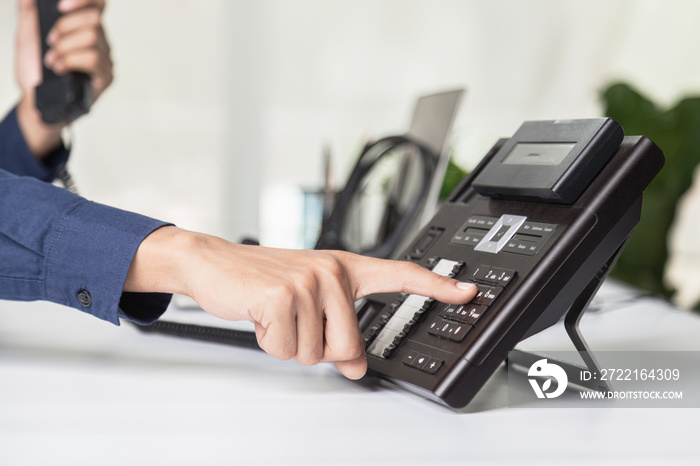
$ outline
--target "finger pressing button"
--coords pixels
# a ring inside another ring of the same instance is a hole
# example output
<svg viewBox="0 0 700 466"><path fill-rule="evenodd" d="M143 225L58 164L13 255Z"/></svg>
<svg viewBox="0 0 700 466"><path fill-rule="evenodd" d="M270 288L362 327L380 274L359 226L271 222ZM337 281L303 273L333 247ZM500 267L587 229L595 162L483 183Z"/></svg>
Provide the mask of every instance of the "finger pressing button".
<svg viewBox="0 0 700 466"><path fill-rule="evenodd" d="M86 290L80 290L77 295L77 298L81 306L88 308L91 307L92 301L92 299L90 293Z"/></svg>

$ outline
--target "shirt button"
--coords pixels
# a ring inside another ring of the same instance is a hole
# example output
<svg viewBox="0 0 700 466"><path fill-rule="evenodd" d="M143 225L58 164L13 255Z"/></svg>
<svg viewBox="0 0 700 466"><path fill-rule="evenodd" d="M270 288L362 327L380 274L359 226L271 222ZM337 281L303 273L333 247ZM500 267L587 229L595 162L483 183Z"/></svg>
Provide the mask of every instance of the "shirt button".
<svg viewBox="0 0 700 466"><path fill-rule="evenodd" d="M77 297L80 304L84 307L88 308L91 306L92 302L91 296L89 292L86 290L82 290L78 292Z"/></svg>

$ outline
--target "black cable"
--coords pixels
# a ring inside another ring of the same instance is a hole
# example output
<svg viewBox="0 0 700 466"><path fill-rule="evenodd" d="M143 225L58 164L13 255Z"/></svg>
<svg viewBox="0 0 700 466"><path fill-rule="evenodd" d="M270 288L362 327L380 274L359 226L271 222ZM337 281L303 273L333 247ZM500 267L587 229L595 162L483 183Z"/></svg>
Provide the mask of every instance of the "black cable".
<svg viewBox="0 0 700 466"><path fill-rule="evenodd" d="M55 176L63 185L67 190L75 194L79 194L76 187L75 183L71 175L66 166L66 164L62 164L57 170Z"/></svg>
<svg viewBox="0 0 700 466"><path fill-rule="evenodd" d="M171 336L209 342L229 345L262 351L257 341L255 333L250 331L229 329L166 321L157 321L149 325L135 325L141 332L148 333L161 334Z"/></svg>

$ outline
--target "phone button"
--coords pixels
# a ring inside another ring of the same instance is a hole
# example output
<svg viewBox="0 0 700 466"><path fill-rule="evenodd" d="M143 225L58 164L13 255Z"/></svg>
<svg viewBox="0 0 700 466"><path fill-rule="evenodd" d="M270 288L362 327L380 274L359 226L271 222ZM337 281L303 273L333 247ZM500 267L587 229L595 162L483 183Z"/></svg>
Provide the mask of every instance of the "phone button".
<svg viewBox="0 0 700 466"><path fill-rule="evenodd" d="M489 229L498 221L498 217L478 216L471 216L467 221L463 227L465 229L469 226L473 226L478 228L482 228Z"/></svg>
<svg viewBox="0 0 700 466"><path fill-rule="evenodd" d="M449 340L456 342L461 342L471 328L471 325L463 324L456 324L453 328L453 332L448 336Z"/></svg>
<svg viewBox="0 0 700 466"><path fill-rule="evenodd" d="M403 358L401 361L404 364L410 366L420 354L419 352L414 350L410 350Z"/></svg>
<svg viewBox="0 0 700 466"><path fill-rule="evenodd" d="M556 229L558 225L556 224L550 224L535 222L525 222L520 228L519 232L541 236L548 236L552 234Z"/></svg>
<svg viewBox="0 0 700 466"><path fill-rule="evenodd" d="M482 305L471 304L469 305L465 305L465 309L464 311L466 314L463 319L465 323L470 325L474 325L483 314L486 311L487 307Z"/></svg>
<svg viewBox="0 0 700 466"><path fill-rule="evenodd" d="M476 297L472 301L472 303L482 305L489 306L498 296L503 289L502 287L497 287L478 285L478 291Z"/></svg>
<svg viewBox="0 0 700 466"><path fill-rule="evenodd" d="M486 310L488 306L473 304L465 304L458 307L449 315L442 314L443 317L454 320L458 322L470 325L474 325L476 322Z"/></svg>
<svg viewBox="0 0 700 466"><path fill-rule="evenodd" d="M451 334L454 332L454 328L452 324L450 322L446 321L442 321L440 326L439 327L437 332L437 336L446 339L450 338Z"/></svg>
<svg viewBox="0 0 700 466"><path fill-rule="evenodd" d="M481 281L481 282L485 281L487 275L490 271L492 267L485 265L479 265L474 271L471 278L476 281Z"/></svg>
<svg viewBox="0 0 700 466"><path fill-rule="evenodd" d="M428 355L420 353L414 360L411 364L411 366L420 370L421 368L422 370L426 364L432 358Z"/></svg>
<svg viewBox="0 0 700 466"><path fill-rule="evenodd" d="M507 285L513 278L516 274L515 270L503 269L499 269L499 273L494 282L498 285L503 286Z"/></svg>
<svg viewBox="0 0 700 466"><path fill-rule="evenodd" d="M442 234L444 230L440 228L432 228L425 233L423 237L418 240L409 255L413 259L421 259L426 252L436 241Z"/></svg>
<svg viewBox="0 0 700 466"><path fill-rule="evenodd" d="M432 322L431 322L427 332L431 335L436 336L437 336L439 330L441 326L441 321L434 321Z"/></svg>
<svg viewBox="0 0 700 466"><path fill-rule="evenodd" d="M519 254L528 255L533 255L537 253L542 245L542 241L531 241L521 238L526 235L516 235L514 238L507 242L503 249L505 251ZM534 237L529 237L534 239Z"/></svg>
<svg viewBox="0 0 700 466"><path fill-rule="evenodd" d="M420 370L428 374L433 375L441 368L445 361L414 350L411 350L406 354L402 360L403 364L414 369Z"/></svg>
<svg viewBox="0 0 700 466"><path fill-rule="evenodd" d="M500 268L482 264L476 268L472 274L471 279L475 281L491 285L505 286L515 276L516 272L513 270Z"/></svg>
<svg viewBox="0 0 700 466"><path fill-rule="evenodd" d="M426 373L433 375L433 374L438 373L437 372L443 364L443 361L439 359L435 358L431 358L427 364L425 364L422 370Z"/></svg>

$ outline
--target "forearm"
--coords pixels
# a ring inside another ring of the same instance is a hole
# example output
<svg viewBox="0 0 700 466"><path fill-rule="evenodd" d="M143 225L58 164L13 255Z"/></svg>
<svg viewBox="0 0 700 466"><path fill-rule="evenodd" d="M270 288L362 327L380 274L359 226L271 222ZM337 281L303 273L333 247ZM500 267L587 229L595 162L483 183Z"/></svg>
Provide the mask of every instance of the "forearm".
<svg viewBox="0 0 700 466"><path fill-rule="evenodd" d="M27 176L50 182L55 178L57 168L65 163L69 156L68 152L59 141L54 150L40 158L33 153L23 135L24 131L19 123L19 108L14 108L0 123L0 168L19 176Z"/></svg>
<svg viewBox="0 0 700 466"><path fill-rule="evenodd" d="M25 96L20 102L17 108L17 116L19 127L28 147L31 152L38 160L42 161L50 154L62 146L61 133L63 127L60 125L47 125L41 119L40 113L35 106L33 97Z"/></svg>
<svg viewBox="0 0 700 466"><path fill-rule="evenodd" d="M169 296L123 294L124 283L137 248L148 234L164 224L160 221L88 201L67 191L31 178L15 176L0 169L0 299L25 300L46 300L75 308L116 324L121 316L143 323L151 322L164 312L169 300Z"/></svg>

